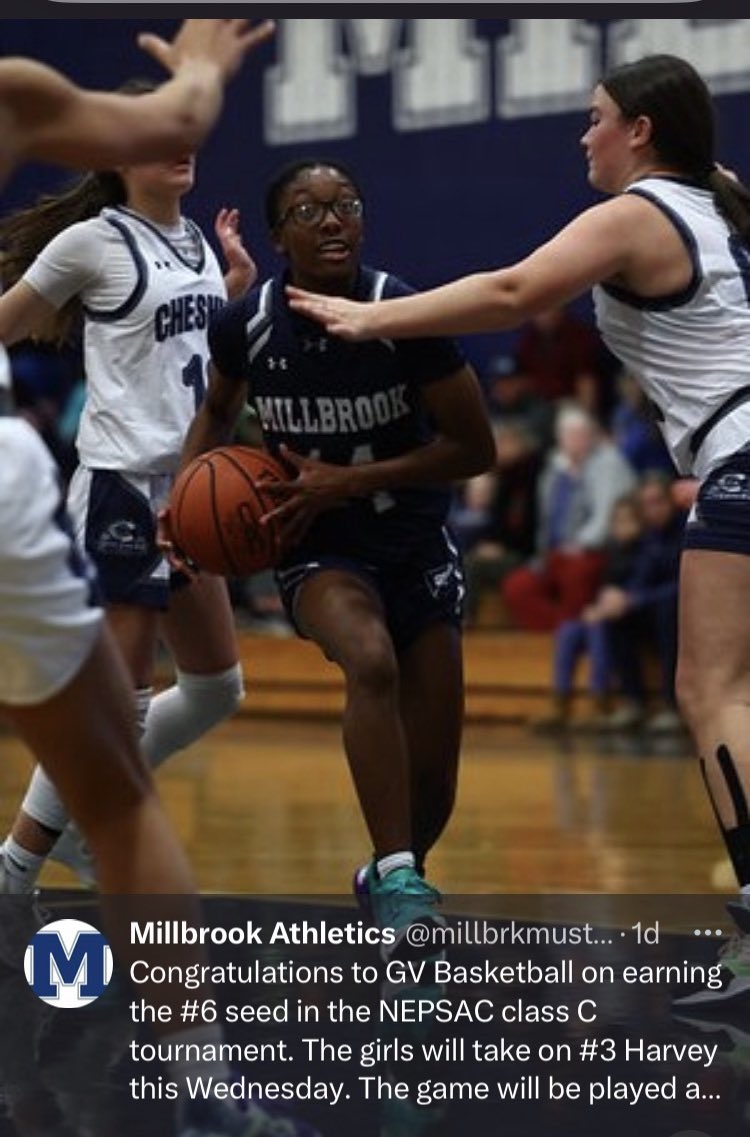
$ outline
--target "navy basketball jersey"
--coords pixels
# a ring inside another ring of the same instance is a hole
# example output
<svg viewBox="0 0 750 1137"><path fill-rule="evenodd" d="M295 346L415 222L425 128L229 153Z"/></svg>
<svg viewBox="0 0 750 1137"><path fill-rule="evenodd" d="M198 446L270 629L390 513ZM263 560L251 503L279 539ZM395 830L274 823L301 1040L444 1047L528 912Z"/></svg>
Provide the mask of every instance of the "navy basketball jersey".
<svg viewBox="0 0 750 1137"><path fill-rule="evenodd" d="M465 363L453 341L437 339L351 343L328 336L321 326L291 311L285 298L285 276L271 278L212 319L209 336L213 360L224 377L247 380L268 449L277 455L282 442L292 450L337 465L381 461L407 453L429 442L434 435L422 400L422 387L456 373ZM431 532L443 525L449 502L448 486L386 490L321 515L302 544L305 550L364 557L377 564L402 559ZM362 301L409 295L411 290L394 276L362 267L354 296Z"/></svg>

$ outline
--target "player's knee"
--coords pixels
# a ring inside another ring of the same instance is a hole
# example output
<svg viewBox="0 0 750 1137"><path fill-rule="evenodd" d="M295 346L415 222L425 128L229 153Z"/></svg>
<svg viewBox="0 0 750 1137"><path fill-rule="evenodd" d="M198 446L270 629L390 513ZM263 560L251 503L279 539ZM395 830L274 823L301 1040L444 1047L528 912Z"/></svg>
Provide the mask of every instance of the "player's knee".
<svg viewBox="0 0 750 1137"><path fill-rule="evenodd" d="M675 695L678 708L683 719L691 731L698 715L701 702L700 686L694 669L688 664L679 663L675 677Z"/></svg>
<svg viewBox="0 0 750 1137"><path fill-rule="evenodd" d="M178 683L189 704L191 712L200 723L203 729L207 730L235 713L243 700L245 692L241 665L237 663L225 671L209 675L178 674Z"/></svg>
<svg viewBox="0 0 750 1137"><path fill-rule="evenodd" d="M398 666L393 646L386 632L380 630L362 636L355 651L345 667L347 682L375 696L391 695L396 691L398 680Z"/></svg>
<svg viewBox="0 0 750 1137"><path fill-rule="evenodd" d="M692 733L706 724L721 708L731 696L732 684L727 675L723 680L713 671L708 671L690 659L682 658L678 664L675 677L675 696L680 713Z"/></svg>

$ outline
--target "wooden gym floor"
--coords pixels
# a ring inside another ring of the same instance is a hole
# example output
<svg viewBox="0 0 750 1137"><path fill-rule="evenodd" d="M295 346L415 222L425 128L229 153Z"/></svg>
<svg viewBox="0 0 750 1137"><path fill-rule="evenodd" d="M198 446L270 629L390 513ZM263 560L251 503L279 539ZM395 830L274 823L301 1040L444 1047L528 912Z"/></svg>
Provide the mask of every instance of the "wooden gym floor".
<svg viewBox="0 0 750 1137"><path fill-rule="evenodd" d="M626 893L705 893L729 890L732 886L696 765L683 738L656 746L639 737L606 744L584 735L559 744L533 736L525 722L544 704L550 645L543 637L476 634L467 638L468 716L457 807L451 824L430 861L430 876L448 894L579 892ZM253 894L346 894L353 868L368 855L369 847L341 750L336 718L342 695L338 676L308 644L243 636L241 640L249 693L243 713L164 765L157 778L170 814L188 850L202 891ZM0 828L4 832L21 797L30 767L29 755L11 735L0 735ZM44 886L69 886L72 878L62 867L49 865L41 879Z"/></svg>

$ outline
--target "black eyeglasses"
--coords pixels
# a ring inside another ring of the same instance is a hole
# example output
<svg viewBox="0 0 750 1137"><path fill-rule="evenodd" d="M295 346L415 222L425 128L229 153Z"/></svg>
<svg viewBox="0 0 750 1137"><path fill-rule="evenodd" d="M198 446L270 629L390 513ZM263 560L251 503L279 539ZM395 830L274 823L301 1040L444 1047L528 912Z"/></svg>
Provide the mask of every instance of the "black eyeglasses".
<svg viewBox="0 0 750 1137"><path fill-rule="evenodd" d="M298 203L289 207L281 216L277 222L277 227L282 227L290 217L298 226L311 228L320 224L330 210L340 222L361 218L363 214L363 201L358 198L341 198L328 201L315 200Z"/></svg>

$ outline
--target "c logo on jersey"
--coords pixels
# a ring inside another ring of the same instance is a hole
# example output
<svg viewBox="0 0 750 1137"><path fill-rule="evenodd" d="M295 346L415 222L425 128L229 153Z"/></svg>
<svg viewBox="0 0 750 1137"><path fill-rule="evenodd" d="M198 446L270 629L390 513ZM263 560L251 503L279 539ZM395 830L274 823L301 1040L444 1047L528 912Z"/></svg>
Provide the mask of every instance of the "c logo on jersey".
<svg viewBox="0 0 750 1137"><path fill-rule="evenodd" d="M25 952L24 971L27 981L34 992L41 1000L55 1007L69 1009L87 1006L103 994L112 977L113 969L112 951L105 937L95 928L87 923L73 919L63 919L47 924L36 932Z"/></svg>
<svg viewBox="0 0 750 1137"><path fill-rule="evenodd" d="M720 495L725 496L735 496L747 494L747 475L739 473L728 473L718 479L716 487Z"/></svg>

